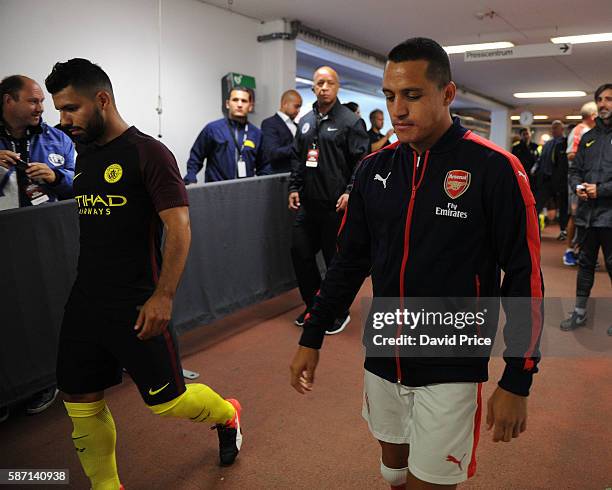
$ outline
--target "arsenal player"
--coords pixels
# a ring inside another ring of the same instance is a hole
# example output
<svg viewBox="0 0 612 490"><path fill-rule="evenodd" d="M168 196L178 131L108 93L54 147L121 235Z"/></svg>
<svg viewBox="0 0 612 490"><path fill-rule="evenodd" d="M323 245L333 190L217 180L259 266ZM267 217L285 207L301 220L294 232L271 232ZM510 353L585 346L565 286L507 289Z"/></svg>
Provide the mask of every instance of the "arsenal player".
<svg viewBox="0 0 612 490"><path fill-rule="evenodd" d="M466 129L448 112L456 91L447 54L439 44L429 38L411 38L390 51L382 82L388 110L398 141L365 158L357 171L347 211L338 239L338 251L305 322L299 348L291 365L291 385L301 394L313 391L314 375L325 333L340 313L348 309L366 276L371 272L374 297L418 298L515 297L527 302L529 308L507 308L504 335L507 340L505 370L486 408L487 427L493 430L493 440L509 442L527 428L527 398L539 358L538 347L542 321L539 301L543 293L540 266L540 245L535 204L524 169L516 157ZM382 449L381 475L394 488L427 489L454 488L476 472L475 455L482 415L481 383L488 380L488 355L477 357L448 357L378 356L373 353L364 333L366 348L363 416Z"/></svg>

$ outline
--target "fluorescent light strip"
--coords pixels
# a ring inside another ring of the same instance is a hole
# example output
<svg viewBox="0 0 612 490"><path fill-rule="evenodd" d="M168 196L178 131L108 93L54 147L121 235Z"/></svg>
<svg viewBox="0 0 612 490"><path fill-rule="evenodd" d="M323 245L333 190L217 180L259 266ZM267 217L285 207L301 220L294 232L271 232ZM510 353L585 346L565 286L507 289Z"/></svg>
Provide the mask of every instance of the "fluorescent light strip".
<svg viewBox="0 0 612 490"><path fill-rule="evenodd" d="M550 38L551 42L557 44L562 44L566 43L573 44L592 43L601 42L607 42L612 41L612 33L600 33L598 34L577 35L571 36L566 36Z"/></svg>
<svg viewBox="0 0 612 490"><path fill-rule="evenodd" d="M313 85L313 81L311 80L300 77L296 77L295 80L296 82L308 85Z"/></svg>
<svg viewBox="0 0 612 490"><path fill-rule="evenodd" d="M534 92L516 93L512 94L517 98L551 98L574 97L582 97L587 95L584 91L558 91L556 92Z"/></svg>
<svg viewBox="0 0 612 490"><path fill-rule="evenodd" d="M567 115L566 114L565 119L570 120L581 120L582 118L582 116L580 115Z"/></svg>
<svg viewBox="0 0 612 490"><path fill-rule="evenodd" d="M510 117L511 120L516 121L520 120L520 116L518 115L514 115Z"/></svg>
<svg viewBox="0 0 612 490"><path fill-rule="evenodd" d="M465 45L456 45L443 47L447 54L456 54L463 53L467 51L476 51L492 49L505 48L513 47L515 45L510 42L492 42L490 43L467 44Z"/></svg>
<svg viewBox="0 0 612 490"><path fill-rule="evenodd" d="M545 115L534 115L533 118L535 120L545 120L549 118L549 116Z"/></svg>

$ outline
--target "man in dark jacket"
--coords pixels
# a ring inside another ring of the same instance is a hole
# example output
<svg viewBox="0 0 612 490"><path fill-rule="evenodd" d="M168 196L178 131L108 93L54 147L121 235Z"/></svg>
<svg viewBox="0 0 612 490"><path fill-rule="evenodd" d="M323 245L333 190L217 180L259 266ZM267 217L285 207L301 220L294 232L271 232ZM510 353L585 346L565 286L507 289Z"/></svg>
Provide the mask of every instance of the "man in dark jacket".
<svg viewBox="0 0 612 490"><path fill-rule="evenodd" d="M594 272L600 246L603 250L606 267L612 281L612 82L599 87L595 93L598 114L595 127L582 136L578 150L569 171L570 188L575 192L580 200L576 213L575 220L578 231L580 250L578 261L578 268L575 310L569 318L561 322L560 328L565 331L573 330L586 324L586 306L594 280ZM608 334L612 336L612 325L608 330Z"/></svg>
<svg viewBox="0 0 612 490"><path fill-rule="evenodd" d="M252 108L252 97L248 89L234 86L225 105L228 110L228 117L214 121L206 125L198 136L192 147L187 165L187 172L184 178L185 184L197 183L197 173L203 168L205 159L206 163L204 182L222 181L254 176L268 173L264 168L262 139L260 129L248 121L248 115Z"/></svg>
<svg viewBox="0 0 612 490"><path fill-rule="evenodd" d="M312 305L313 298L320 285L321 275L315 258L320 249L328 268L335 253L335 241L342 214L346 207L352 174L357 164L368 152L369 140L363 123L356 114L341 104L337 97L339 86L339 76L331 67L321 67L313 75L313 90L317 98L312 111L300 119L292 160L292 172L289 185L289 208L298 212L293 226L291 254L300 292L307 308L294 322L301 327L307 311ZM348 311L341 312L334 326L326 332L331 335L342 331L350 320Z"/></svg>
<svg viewBox="0 0 612 490"><path fill-rule="evenodd" d="M535 204L523 167L516 157L460 126L459 119L452 120L449 109L457 89L451 79L449 58L438 42L416 37L396 46L389 54L383 78L383 90L398 142L366 158L359 166L338 242L338 252L306 319L299 347L291 366L291 384L300 394L312 390L315 370L326 327L352 302L366 276L371 272L374 298L398 298L400 303L418 298L487 298L503 296L507 320L504 330L506 366L498 387L488 402L487 426L494 429L493 440L508 442L526 429L527 397L539 357L538 348L542 320L540 300L543 292L539 260L540 245ZM488 355L467 358L462 355L415 357L398 348L390 356L372 355L370 343L365 342L366 349L363 415L382 448L381 474L392 488L432 488L439 484L451 489L474 474L481 410L481 383L487 380ZM391 321L388 341L401 340L413 331ZM508 307L509 297L528 308ZM366 325L364 342L377 327ZM473 326L471 330L475 338L484 339ZM453 323L450 329L464 327ZM497 327L497 314L492 323Z"/></svg>
<svg viewBox="0 0 612 490"><path fill-rule="evenodd" d="M552 198L558 210L560 233L557 239L561 241L566 239L566 230L568 219L568 163L566 151L567 147L567 141L564 135L564 127L562 121L556 120L551 123L552 138L544 145L540 158L530 171L536 177L536 208L539 215Z"/></svg>
<svg viewBox="0 0 612 490"><path fill-rule="evenodd" d="M538 145L532 142L530 129L525 127L520 130L520 140L513 145L512 150L512 154L516 156L521 162L526 172L530 177L530 183L533 192L534 188L533 176L531 176L531 170L538 159L539 155L538 150Z"/></svg>
<svg viewBox="0 0 612 490"><path fill-rule="evenodd" d="M297 91L292 89L284 92L281 98L281 106L279 111L275 115L268 118L262 122L261 129L263 135L264 157L266 163L269 169L270 173L282 173L291 171L291 159L295 135L298 127L294 121L300 111L302 104L302 99L300 95Z"/></svg>

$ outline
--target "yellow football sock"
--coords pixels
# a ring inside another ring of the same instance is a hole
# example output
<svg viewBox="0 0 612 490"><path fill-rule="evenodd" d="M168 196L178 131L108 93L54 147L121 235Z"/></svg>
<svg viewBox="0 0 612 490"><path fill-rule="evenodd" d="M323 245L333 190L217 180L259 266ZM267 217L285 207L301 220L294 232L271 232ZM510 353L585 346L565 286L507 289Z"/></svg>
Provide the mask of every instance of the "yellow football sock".
<svg viewBox="0 0 612 490"><path fill-rule="evenodd" d="M157 415L189 419L195 422L209 422L213 424L224 424L233 418L235 413L235 409L232 404L228 402L206 385L193 383L186 385L186 391L176 398L166 403L150 406L148 407Z"/></svg>
<svg viewBox="0 0 612 490"><path fill-rule="evenodd" d="M118 490L120 486L115 457L116 429L112 416L104 400L91 403L76 403L64 402L68 413L72 420L74 428L72 438L82 466L92 485L93 490Z"/></svg>

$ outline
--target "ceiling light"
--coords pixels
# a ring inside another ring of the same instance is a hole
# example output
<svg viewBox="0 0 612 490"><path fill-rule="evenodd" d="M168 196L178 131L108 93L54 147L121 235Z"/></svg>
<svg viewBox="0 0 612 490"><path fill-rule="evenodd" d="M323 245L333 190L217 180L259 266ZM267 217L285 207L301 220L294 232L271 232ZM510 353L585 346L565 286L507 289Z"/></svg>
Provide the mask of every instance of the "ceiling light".
<svg viewBox="0 0 612 490"><path fill-rule="evenodd" d="M514 115L509 118L514 121L520 120L520 115Z"/></svg>
<svg viewBox="0 0 612 490"><path fill-rule="evenodd" d="M476 51L492 49L505 48L513 47L515 45L510 42L493 42L489 43L483 43L473 44L459 45L449 46L443 47L447 54L454 54L463 53L467 51Z"/></svg>
<svg viewBox="0 0 612 490"><path fill-rule="evenodd" d="M549 98L572 97L582 97L587 95L584 91L558 91L556 92L534 92L516 93L512 94L517 98Z"/></svg>
<svg viewBox="0 0 612 490"><path fill-rule="evenodd" d="M601 33L597 34L591 34L583 35L567 36L557 37L551 38L551 42L557 44L561 44L565 43L574 44L591 43L612 41L612 33Z"/></svg>
<svg viewBox="0 0 612 490"><path fill-rule="evenodd" d="M308 85L313 85L313 81L305 78L300 77L296 77L295 80L296 82Z"/></svg>
<svg viewBox="0 0 612 490"><path fill-rule="evenodd" d="M535 120L545 120L549 118L549 116L545 115L534 115L533 118Z"/></svg>
<svg viewBox="0 0 612 490"><path fill-rule="evenodd" d="M581 120L582 118L582 116L580 115L569 115L565 116L565 119L570 120Z"/></svg>

